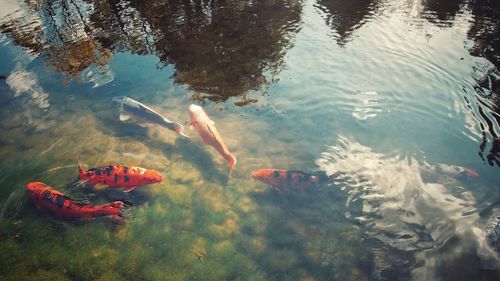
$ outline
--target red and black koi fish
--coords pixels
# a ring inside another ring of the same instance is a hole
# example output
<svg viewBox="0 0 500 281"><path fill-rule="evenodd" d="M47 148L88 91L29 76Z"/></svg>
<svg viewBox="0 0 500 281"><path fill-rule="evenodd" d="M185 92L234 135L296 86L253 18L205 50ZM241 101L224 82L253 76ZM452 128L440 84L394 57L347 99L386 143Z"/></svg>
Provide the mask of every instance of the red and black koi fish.
<svg viewBox="0 0 500 281"><path fill-rule="evenodd" d="M92 168L86 171L82 169L80 163L78 163L79 169L79 177L80 181L85 181L91 185L95 185L99 184L106 185L110 187L123 188L125 192L129 192L138 187L160 182L163 180L163 176L158 172L154 170L145 169L140 167L117 165L112 165L101 167Z"/></svg>
<svg viewBox="0 0 500 281"><path fill-rule="evenodd" d="M252 178L263 182L273 186L280 189L284 188L288 188L298 190L302 190L311 188L319 185L329 178L327 175L318 173L318 174L307 173L300 171L289 171L282 169L261 169L252 173Z"/></svg>
<svg viewBox="0 0 500 281"><path fill-rule="evenodd" d="M74 201L60 192L41 182L31 182L26 185L26 189L30 197L34 200L35 204L38 208L47 210L56 216L69 219L75 219L92 220L98 217L105 216L110 216L120 221L123 221L124 202L118 201L98 206L87 204L81 204Z"/></svg>

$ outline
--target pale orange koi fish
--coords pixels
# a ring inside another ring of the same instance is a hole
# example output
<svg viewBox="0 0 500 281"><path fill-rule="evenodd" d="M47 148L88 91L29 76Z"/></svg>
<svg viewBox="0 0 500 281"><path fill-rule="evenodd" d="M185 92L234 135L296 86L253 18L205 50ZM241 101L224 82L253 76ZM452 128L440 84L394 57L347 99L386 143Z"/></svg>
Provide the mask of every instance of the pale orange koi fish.
<svg viewBox="0 0 500 281"><path fill-rule="evenodd" d="M195 128L205 143L212 146L228 161L229 169L229 177L231 177L233 171L237 161L235 157L229 150L222 139L219 133L214 124L216 124L208 116L203 109L203 108L197 105L191 104L188 109L191 120L191 128Z"/></svg>

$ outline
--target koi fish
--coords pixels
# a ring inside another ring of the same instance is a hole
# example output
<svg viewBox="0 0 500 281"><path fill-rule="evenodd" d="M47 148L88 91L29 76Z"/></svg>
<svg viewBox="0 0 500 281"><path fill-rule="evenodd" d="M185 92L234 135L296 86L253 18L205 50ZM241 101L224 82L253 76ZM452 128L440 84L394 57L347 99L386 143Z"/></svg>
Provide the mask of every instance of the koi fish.
<svg viewBox="0 0 500 281"><path fill-rule="evenodd" d="M120 115L119 117L120 121L126 121L130 119L145 123L156 124L178 133L178 134L188 138L190 138L183 133L184 128L181 124L171 121L152 109L136 100L125 96L121 96L117 97L113 97L112 101L119 104L120 108Z"/></svg>
<svg viewBox="0 0 500 281"><path fill-rule="evenodd" d="M217 129L216 129L214 121L210 119L203 109L203 108L197 105L191 104L188 109L191 121L191 128L195 128L205 143L212 146L228 161L229 169L229 177L231 177L233 171L237 161L235 157L229 150L222 139Z"/></svg>
<svg viewBox="0 0 500 281"><path fill-rule="evenodd" d="M95 185L99 184L106 185L110 187L120 188L124 188L124 192L129 192L138 187L160 182L163 180L163 176L158 172L154 170L146 169L139 167L116 165L112 165L92 168L86 171L82 169L80 162L78 162L79 172L79 177L80 181L85 181L91 185Z"/></svg>
<svg viewBox="0 0 500 281"><path fill-rule="evenodd" d="M38 208L47 210L51 213L62 218L92 220L102 216L110 216L120 221L123 221L124 202L116 201L106 204L98 206L94 205L77 203L62 193L41 182L31 182L26 185L26 189L30 197L34 200L35 204Z"/></svg>
<svg viewBox="0 0 500 281"><path fill-rule="evenodd" d="M475 171L469 168L461 166L436 163L434 164L424 163L419 167L422 177L427 180L437 179L441 178L446 177L457 179L471 179L479 177L479 174Z"/></svg>
<svg viewBox="0 0 500 281"><path fill-rule="evenodd" d="M307 173L300 171L290 171L282 169L261 169L252 173L252 178L263 182L273 186L274 187L280 189L287 187L291 189L302 190L311 188L317 186L323 182L329 177L324 174L315 174Z"/></svg>

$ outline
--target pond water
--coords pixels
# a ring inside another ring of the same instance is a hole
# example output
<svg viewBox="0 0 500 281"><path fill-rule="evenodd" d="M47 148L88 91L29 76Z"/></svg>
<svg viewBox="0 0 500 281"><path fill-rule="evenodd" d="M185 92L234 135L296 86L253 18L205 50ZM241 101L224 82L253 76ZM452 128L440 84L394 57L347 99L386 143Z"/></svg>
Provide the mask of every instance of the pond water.
<svg viewBox="0 0 500 281"><path fill-rule="evenodd" d="M490 217L500 212L500 36L500 3L495 0L276 0L272 1L66 0L0 0L0 280L500 280L500 258L486 238ZM171 120L189 126L188 106L193 103L204 107L238 162L230 179L226 161L193 130L186 130L189 140L161 127L120 121L112 97L127 96L144 103ZM31 181L42 181L69 196L95 205L121 199L127 203L124 225L102 218L90 222L62 220L36 208L26 194L25 185ZM78 175L77 158L88 168L118 163L155 169L163 175L165 181L128 192L74 184ZM326 173L331 179L317 188L301 191L279 190L251 178L252 172L263 167ZM462 166L474 170L480 176L465 176Z"/></svg>

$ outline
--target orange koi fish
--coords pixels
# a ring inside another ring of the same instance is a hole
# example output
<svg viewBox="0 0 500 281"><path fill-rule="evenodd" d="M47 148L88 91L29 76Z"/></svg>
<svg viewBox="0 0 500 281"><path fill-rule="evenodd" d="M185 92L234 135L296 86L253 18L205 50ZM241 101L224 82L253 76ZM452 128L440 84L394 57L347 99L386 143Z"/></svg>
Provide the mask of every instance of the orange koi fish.
<svg viewBox="0 0 500 281"><path fill-rule="evenodd" d="M438 163L431 164L424 162L419 168L422 176L425 178L439 178L448 177L460 180L469 179L474 179L479 177L479 174L475 171L467 167Z"/></svg>
<svg viewBox="0 0 500 281"><path fill-rule="evenodd" d="M203 109L203 108L197 105L191 104L188 109L191 121L191 128L195 128L205 143L212 146L228 161L229 169L229 177L231 177L233 171L237 161L235 157L229 150L222 139L218 131L214 125L215 125L214 121L210 119Z"/></svg>
<svg viewBox="0 0 500 281"><path fill-rule="evenodd" d="M160 182L163 180L163 176L157 171L138 167L118 165L112 165L92 168L86 171L82 169L80 163L78 163L79 169L79 177L80 181L85 181L91 185L95 185L99 184L106 185L110 187L120 188L124 188L124 192L129 192L138 187Z"/></svg>
<svg viewBox="0 0 500 281"><path fill-rule="evenodd" d="M279 189L288 188L298 190L302 190L311 188L317 186L329 178L323 174L315 174L307 173L300 171L290 171L282 169L261 169L252 173L252 177L253 179L261 181Z"/></svg>
<svg viewBox="0 0 500 281"><path fill-rule="evenodd" d="M80 204L67 197L60 192L41 182L31 182L26 185L26 189L30 197L34 200L35 204L38 208L47 210L51 213L59 217L70 219L94 220L98 217L105 216L110 216L120 221L123 221L124 202L118 201L98 206L87 204Z"/></svg>

